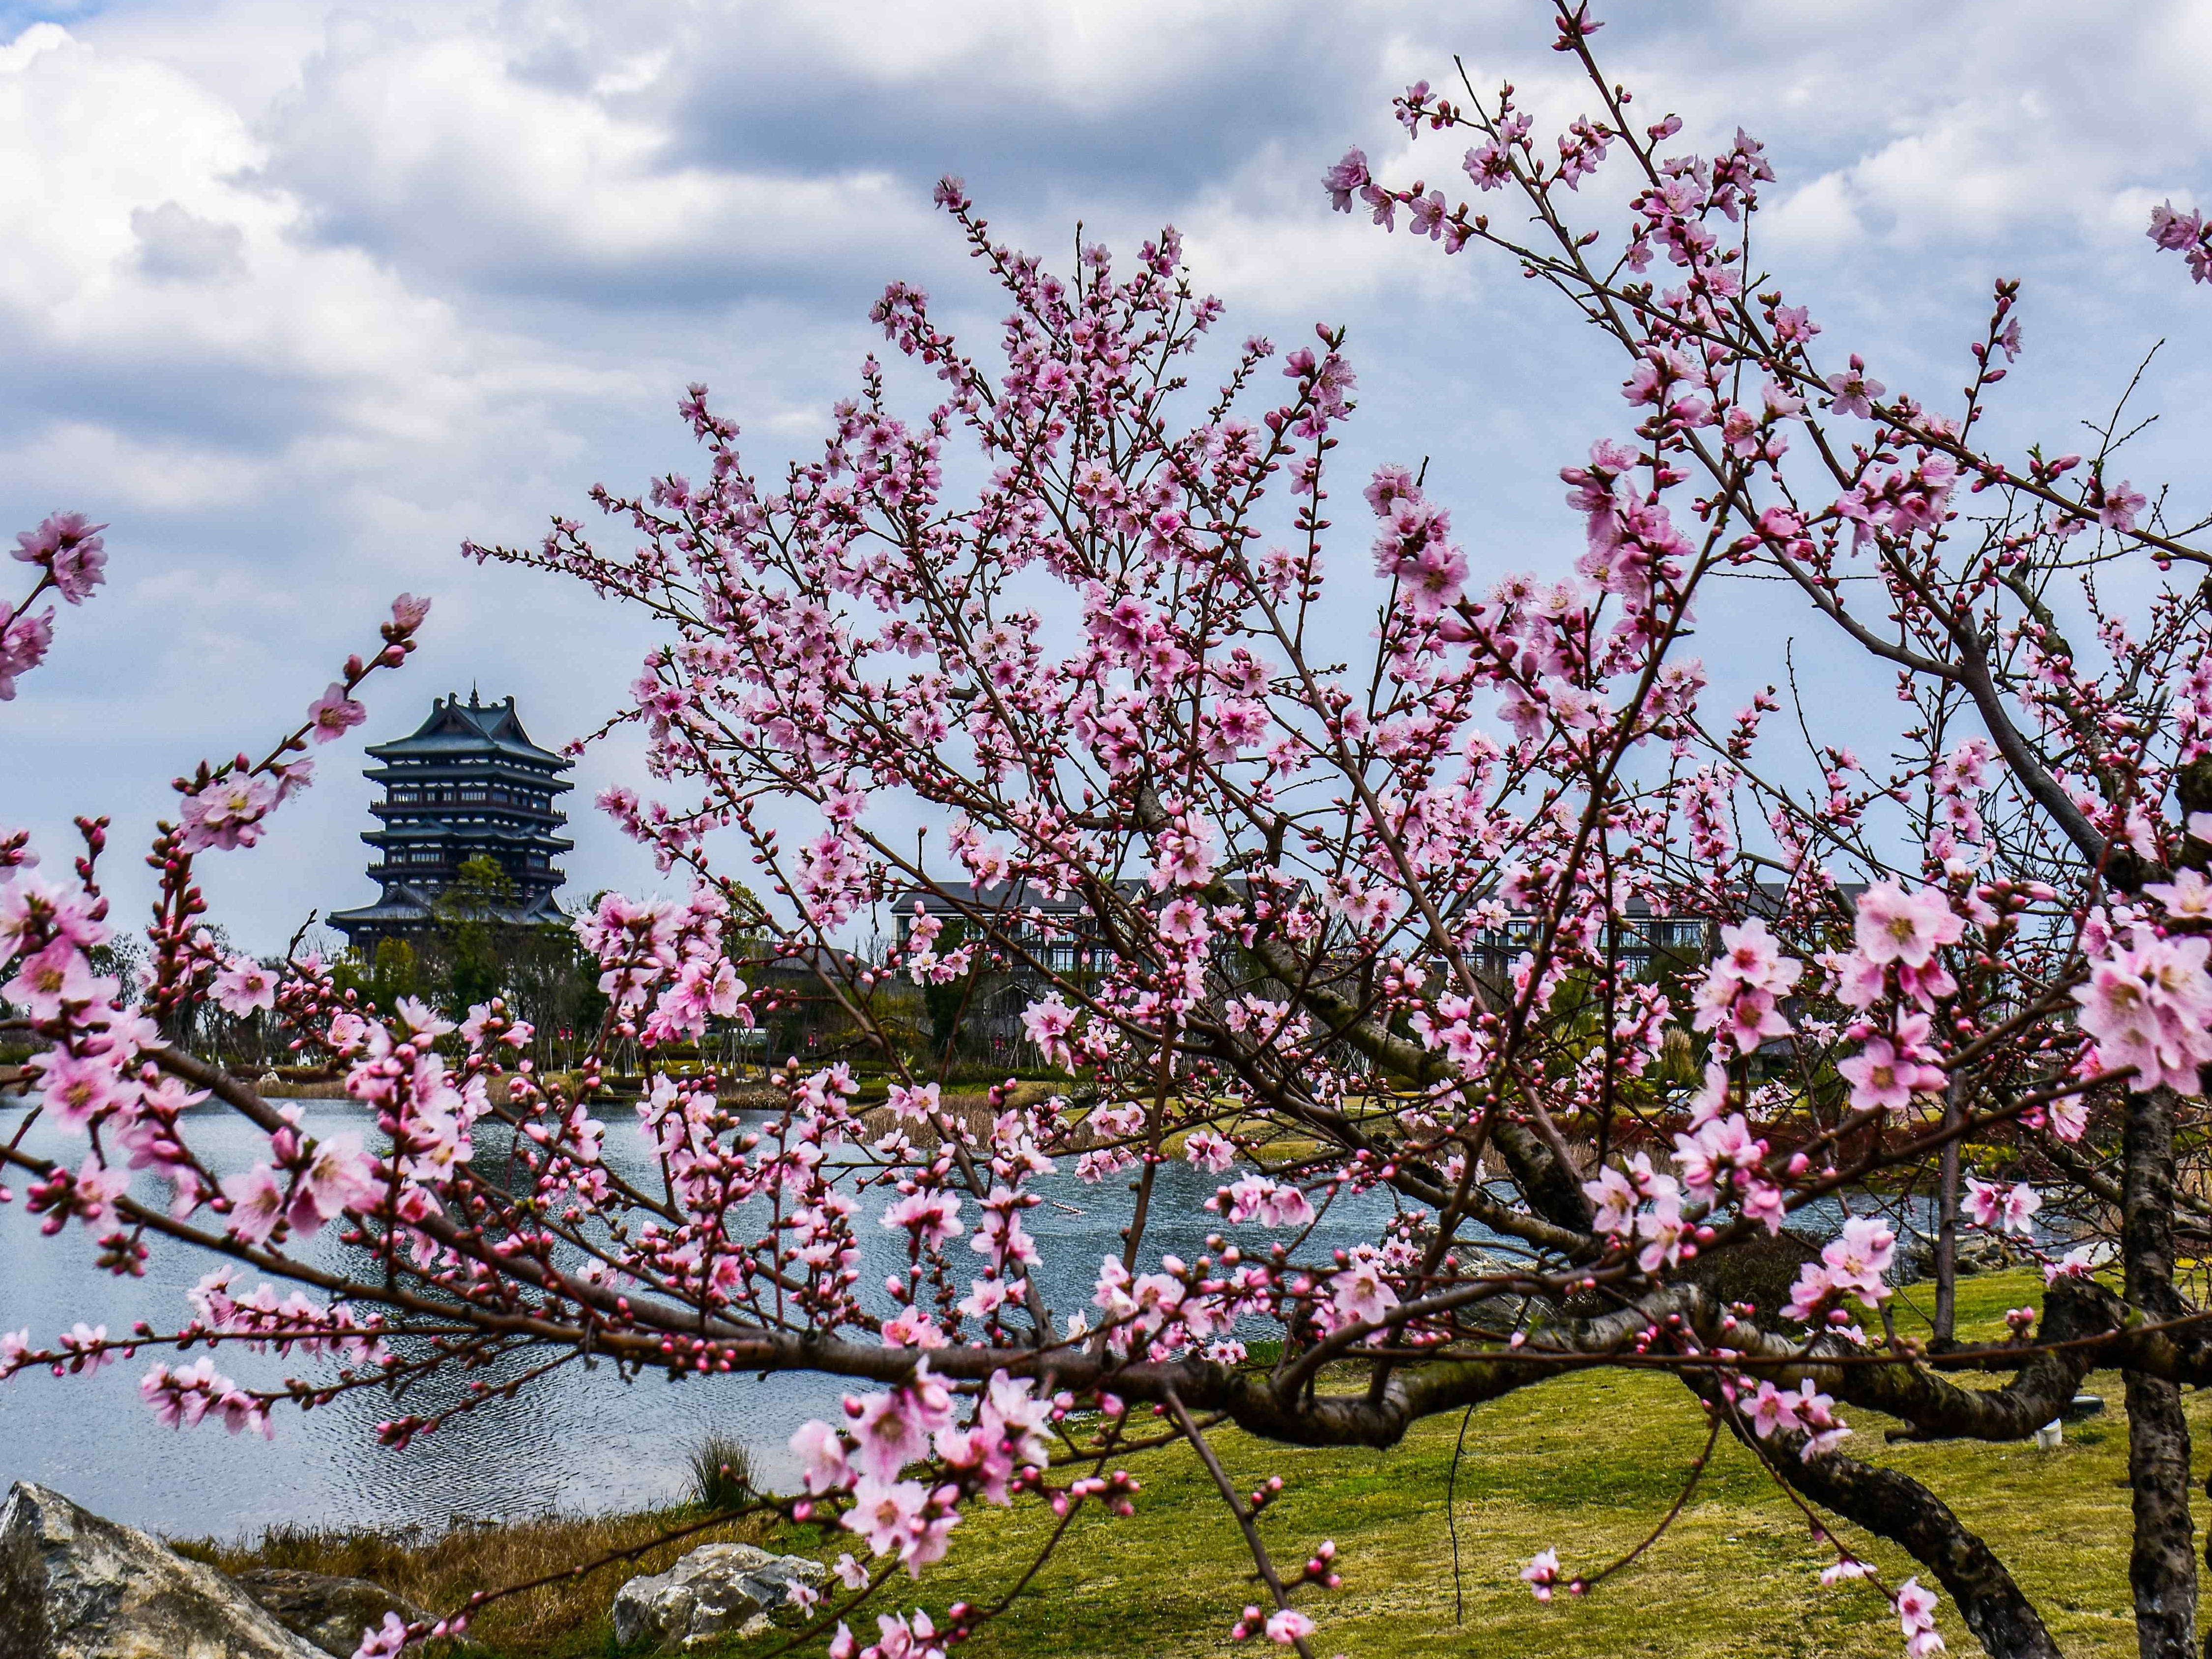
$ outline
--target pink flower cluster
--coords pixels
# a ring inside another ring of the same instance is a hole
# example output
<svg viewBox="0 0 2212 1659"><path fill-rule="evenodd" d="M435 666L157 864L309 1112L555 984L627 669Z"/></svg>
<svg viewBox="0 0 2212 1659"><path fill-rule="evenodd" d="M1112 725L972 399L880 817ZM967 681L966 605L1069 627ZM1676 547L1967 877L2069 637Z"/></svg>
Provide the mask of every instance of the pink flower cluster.
<svg viewBox="0 0 2212 1659"><path fill-rule="evenodd" d="M2202 214L2195 210L2176 211L2169 200L2151 210L2149 227L2146 234L2159 249L2183 253L2193 283L2212 282L2212 232L2209 232Z"/></svg>
<svg viewBox="0 0 2212 1659"><path fill-rule="evenodd" d="M1768 1039L1788 1034L1792 1028L1778 1004L1793 991L1802 974L1804 963L1784 955L1763 920L1756 918L1720 930L1723 954L1710 966L1697 991L1693 1029L1714 1032L1717 1043L1739 1054L1750 1054Z"/></svg>
<svg viewBox="0 0 2212 1659"><path fill-rule="evenodd" d="M2115 939L2110 954L2092 963L2088 981L2073 990L2082 1029L2096 1041L2092 1063L2101 1071L2133 1068L2135 1089L2172 1088L2186 1097L2201 1093L2203 1068L2212 1062L2212 978L2206 968L2212 938L2163 936L2137 927L2126 945Z"/></svg>
<svg viewBox="0 0 2212 1659"><path fill-rule="evenodd" d="M1830 1307L1837 1297L1849 1293L1868 1307L1876 1306L1891 1294L1885 1278L1894 1255L1895 1234L1886 1223L1874 1218L1856 1215L1845 1220L1840 1236L1823 1246L1820 1261L1802 1266L1784 1313L1788 1319L1809 1323ZM1840 1319L1840 1309L1831 1318Z"/></svg>
<svg viewBox="0 0 2212 1659"><path fill-rule="evenodd" d="M1761 1381L1753 1398L1750 1415L1753 1431L1763 1439L1802 1431L1807 1436L1803 1449L1806 1455L1817 1455L1832 1449L1851 1431L1833 1415L1832 1397L1819 1391L1811 1378L1802 1380L1796 1392L1777 1389L1771 1381Z"/></svg>

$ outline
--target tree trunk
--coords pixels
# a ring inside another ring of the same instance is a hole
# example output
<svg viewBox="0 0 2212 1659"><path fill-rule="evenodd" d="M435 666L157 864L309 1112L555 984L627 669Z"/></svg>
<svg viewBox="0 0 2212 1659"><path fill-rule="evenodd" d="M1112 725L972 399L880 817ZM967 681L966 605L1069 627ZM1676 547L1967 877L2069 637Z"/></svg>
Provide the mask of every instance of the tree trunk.
<svg viewBox="0 0 2212 1659"><path fill-rule="evenodd" d="M1960 1170L1960 1142L1955 1138L1946 1141L1941 1152L1938 1202L1938 1225L1935 1252L1936 1289L1932 1340L1937 1351L1955 1344L1956 1273ZM1961 1113L1958 1080L1954 1076L1947 1091L1944 1126L1948 1128L1955 1125Z"/></svg>
<svg viewBox="0 0 2212 1659"><path fill-rule="evenodd" d="M2131 1371L2124 1374L2126 1408L2130 1418L2130 1476L2133 1494L2134 1539L2129 1567L2141 1659L2196 1659L2197 1581L2190 1497L2191 1438L2177 1384Z"/></svg>
<svg viewBox="0 0 2212 1659"><path fill-rule="evenodd" d="M2130 1567L2141 1659L2196 1659L2197 1577L2191 1513L2190 1435L2177 1384L2130 1370L2124 1374L2130 1423L2130 1476L2133 1496L2134 1535ZM2171 1319L2182 1310L2172 1285L2173 1129L2175 1098L2168 1090L2129 1096L2124 1132L2125 1212L2122 1238L2127 1300L2154 1320Z"/></svg>

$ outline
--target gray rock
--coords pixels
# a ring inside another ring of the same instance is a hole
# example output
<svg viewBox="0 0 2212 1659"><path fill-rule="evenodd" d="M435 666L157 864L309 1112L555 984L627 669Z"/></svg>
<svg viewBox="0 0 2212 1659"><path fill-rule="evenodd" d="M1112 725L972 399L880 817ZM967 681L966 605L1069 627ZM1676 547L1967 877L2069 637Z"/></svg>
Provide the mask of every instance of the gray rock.
<svg viewBox="0 0 2212 1659"><path fill-rule="evenodd" d="M743 1543L715 1543L690 1551L666 1573L629 1579L617 1594L611 1613L617 1638L623 1645L650 1637L663 1649L690 1650L732 1635L754 1637L770 1628L768 1614L788 1604L793 1584L818 1585L827 1576L820 1564L799 1557L779 1556Z"/></svg>
<svg viewBox="0 0 2212 1659"><path fill-rule="evenodd" d="M402 1597L369 1581L291 1569L261 1568L238 1574L234 1579L257 1603L291 1632L305 1638L338 1659L351 1659L365 1630L382 1626L387 1613L396 1613L406 1622L429 1621L432 1615Z"/></svg>
<svg viewBox="0 0 2212 1659"><path fill-rule="evenodd" d="M210 1567L187 1560L146 1533L96 1516L48 1488L19 1482L0 1508L0 1654L9 1659L324 1659L322 1650L288 1632L228 1577Z"/></svg>

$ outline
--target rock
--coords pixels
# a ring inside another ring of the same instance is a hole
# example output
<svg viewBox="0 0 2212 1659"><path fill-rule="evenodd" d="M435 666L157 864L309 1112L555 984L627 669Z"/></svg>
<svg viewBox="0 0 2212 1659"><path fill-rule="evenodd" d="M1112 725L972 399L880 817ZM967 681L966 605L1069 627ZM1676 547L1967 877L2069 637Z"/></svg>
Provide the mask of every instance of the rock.
<svg viewBox="0 0 2212 1659"><path fill-rule="evenodd" d="M1762 1320L1775 1320L1790 1301L1793 1286L1803 1266L1820 1260L1820 1245L1787 1230L1771 1237L1757 1230L1720 1249L1702 1253L1683 1274L1722 1304L1749 1303L1755 1305Z"/></svg>
<svg viewBox="0 0 2212 1659"><path fill-rule="evenodd" d="M1954 1259L1957 1275L1961 1278L2004 1269L2015 1264L2013 1253L1996 1237L1963 1230L1958 1237ZM1898 1253L1893 1274L1899 1283L1911 1284L1934 1278L1936 1263L1936 1243L1932 1237L1920 1237Z"/></svg>
<svg viewBox="0 0 2212 1659"><path fill-rule="evenodd" d="M787 1604L793 1584L817 1585L827 1575L820 1564L799 1557L779 1556L743 1543L715 1543L693 1549L666 1573L631 1578L617 1593L611 1612L617 1641L626 1646L642 1638L654 1638L663 1649L693 1649L732 1635L753 1637L769 1628L766 1615Z"/></svg>
<svg viewBox="0 0 2212 1659"><path fill-rule="evenodd" d="M211 1567L187 1560L139 1529L104 1520L46 1487L19 1482L0 1508L0 1654L9 1659L323 1659L323 1651L286 1630L233 1582Z"/></svg>
<svg viewBox="0 0 2212 1659"><path fill-rule="evenodd" d="M410 1623L430 1620L431 1615L399 1595L367 1580L285 1569L263 1568L236 1574L235 1581L262 1607L287 1629L340 1659L351 1659L366 1629L380 1626L389 1612Z"/></svg>

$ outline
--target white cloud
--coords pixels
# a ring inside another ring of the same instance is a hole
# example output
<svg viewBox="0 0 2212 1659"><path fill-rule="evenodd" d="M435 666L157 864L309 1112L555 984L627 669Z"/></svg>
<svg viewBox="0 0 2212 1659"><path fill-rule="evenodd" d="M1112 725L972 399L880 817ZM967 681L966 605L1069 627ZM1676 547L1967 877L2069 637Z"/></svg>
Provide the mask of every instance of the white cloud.
<svg viewBox="0 0 2212 1659"><path fill-rule="evenodd" d="M696 461L670 410L685 380L708 380L767 470L812 443L870 348L866 301L892 276L923 281L971 340L988 338L999 301L926 198L939 170L964 172L1000 234L1058 254L1079 216L1125 252L1165 220L1184 229L1198 285L1231 301L1225 335L1348 323L1363 392L1346 455L1436 458L1472 545L1517 568L1542 563L1563 532L1552 471L1620 417L1600 344L1494 258L1440 251L1328 212L1317 174L1349 143L1397 176L1471 196L1448 136L1407 144L1387 102L1410 79L1447 82L1455 50L1485 92L1510 76L1548 129L1589 104L1524 3L1097 0L650 0L611 8L561 0L123 0L100 15L0 46L0 349L9 367L0 501L25 521L64 503L112 517L113 587L67 618L55 659L0 716L0 777L52 847L83 805L150 815L171 773L304 704L400 586L440 595L422 665L375 703L379 732L452 684L515 691L546 736L583 730L619 692L643 633L551 580L459 567L459 537L526 540L600 478L618 488ZM1828 342L1916 374L1970 332L1991 275L2029 276L2031 351L2008 386L2045 431L2111 396L2151 337L2180 335L2170 387L2193 393L2208 302L2140 234L2151 202L2212 192L2212 13L2185 0L2087 9L2067 0L1869 0L1845 16L1821 0L1718 0L1700 8L1621 8L1598 45L1651 114L1681 110L1686 148L1753 131L1784 171L1760 242L1766 262L1829 323ZM359 787L340 757L252 879L228 884L248 939L281 938L306 907L359 898ZM650 876L587 823L578 885ZM2160 428L2147 453L2202 494L2203 463Z"/></svg>

